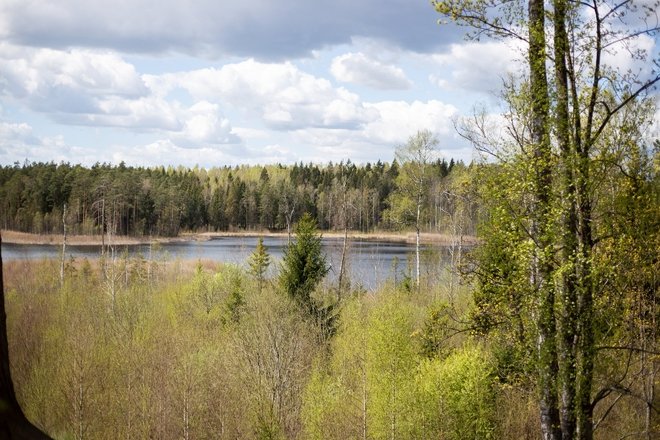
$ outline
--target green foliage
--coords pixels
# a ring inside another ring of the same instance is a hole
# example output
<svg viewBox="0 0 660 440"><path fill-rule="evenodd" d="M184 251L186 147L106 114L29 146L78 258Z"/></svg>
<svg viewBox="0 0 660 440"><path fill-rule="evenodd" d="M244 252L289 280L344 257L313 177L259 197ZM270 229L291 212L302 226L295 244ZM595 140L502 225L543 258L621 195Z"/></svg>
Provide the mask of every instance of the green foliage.
<svg viewBox="0 0 660 440"><path fill-rule="evenodd" d="M189 293L183 293L178 299L182 311L186 311L189 315L207 322L238 322L245 305L245 293L243 276L240 267L233 265L225 265L215 273L211 273L205 270L199 261L189 287Z"/></svg>
<svg viewBox="0 0 660 440"><path fill-rule="evenodd" d="M435 153L438 143L437 138L428 130L421 130L409 138L407 143L397 148L396 155L398 162L401 166L395 181L397 190L392 193L388 199L389 208L387 212L391 221L396 225L420 226L430 207L425 203L430 194L431 184L438 171L434 169ZM442 167L440 167L439 177L442 175Z"/></svg>
<svg viewBox="0 0 660 440"><path fill-rule="evenodd" d="M459 440L466 439L486 439L493 438L495 408L494 403L495 396L491 362L487 354L481 348L468 346L453 353L445 359L426 360L420 363L416 379L418 406L418 426L421 430L419 436Z"/></svg>
<svg viewBox="0 0 660 440"><path fill-rule="evenodd" d="M370 397L368 405L370 416L369 430L373 438L380 439L404 437L409 439L414 427L413 422L414 406L410 405L416 357L415 349L412 338L413 326L411 308L404 300L394 297L386 299L371 312L367 322L366 356L367 382Z"/></svg>
<svg viewBox="0 0 660 440"><path fill-rule="evenodd" d="M343 229L345 221L348 229L366 231L389 226L385 212L387 199L395 189L399 163L386 164L379 161L358 166L349 161L324 165L308 164L224 167L210 169L171 167L146 168L97 164L89 168L78 165L28 162L22 165L0 166L0 219L4 228L35 233L60 233L62 228L62 209L65 202L69 206L67 223L70 234L97 235L103 233L138 236L156 235L167 236L177 235L180 231L245 229L250 230L283 230L309 212L316 219L320 229ZM438 160L433 163L433 174L443 178L450 176L455 163ZM344 201L352 207L346 217L336 207Z"/></svg>
<svg viewBox="0 0 660 440"><path fill-rule="evenodd" d="M268 268L271 262L270 255L268 254L266 246L264 246L262 237L260 237L254 252L249 256L248 263L251 273L258 282L259 292L262 291L264 281L265 281Z"/></svg>
<svg viewBox="0 0 660 440"><path fill-rule="evenodd" d="M246 288L248 275L237 266L181 262L163 263L152 281L138 275L119 285L114 312L109 309L111 299L103 293L102 274L96 261L71 262L77 268L60 287L57 262L12 262L5 264L9 338L12 365L18 396L29 418L56 438L104 438L133 437L178 438L187 432L190 437L351 439L355 438L517 438L538 438L535 394L527 381L507 380L505 366L521 362L523 353L507 346L504 332L489 331L486 345L467 340L444 342L449 310L440 302L432 303L390 288L349 297L343 304L337 322L337 334L325 344L318 344L318 329L302 316L298 304L266 285L262 293ZM639 288L626 290L628 295L604 310L613 322L618 310L625 310L628 326L614 321L616 336L623 343L653 343L653 328L648 326L650 308L631 309L627 303L649 293L650 269L610 278L616 287L605 294L612 299L622 284L640 279ZM626 430L643 423L644 407L636 400L623 400L612 412L604 438L619 438ZM600 369L619 374L626 371L627 361L612 354ZM652 360L633 355L631 365L643 372L652 367ZM603 256L609 258L634 241L620 239L621 248L609 245ZM641 265L649 250L635 249L630 266ZM215 291L209 314L200 291ZM138 272L139 260L128 260L127 264ZM644 389L634 382L631 389L643 396Z"/></svg>
<svg viewBox="0 0 660 440"><path fill-rule="evenodd" d="M489 353L479 346L467 344L442 357L436 356L430 359L420 353L414 328L415 317L421 310L410 301L410 296L390 295L371 301L355 298L348 302L342 312L337 336L332 341L330 359L318 358L305 392L303 414L306 437L338 439L345 438L425 438L478 439L491 438L495 425L494 419L495 383L493 364Z"/></svg>
<svg viewBox="0 0 660 440"><path fill-rule="evenodd" d="M437 357L444 358L449 352L448 340L449 338L449 327L451 322L450 313L450 306L446 302L434 307L430 310L421 330L418 335L420 342L420 354L424 357L430 359Z"/></svg>
<svg viewBox="0 0 660 440"><path fill-rule="evenodd" d="M315 289L327 274L329 270L325 257L322 251L321 235L317 233L316 222L309 214L305 214L295 227L295 238L285 249L279 277L279 284L282 289L298 306L307 316L319 323L328 318L327 311L313 295Z"/></svg>
<svg viewBox="0 0 660 440"><path fill-rule="evenodd" d="M335 382L330 375L324 372L322 366L315 365L304 392L302 417L304 422L305 432L305 438L318 440L347 438L348 431L342 426L342 422L347 415L346 407L352 397L341 384Z"/></svg>

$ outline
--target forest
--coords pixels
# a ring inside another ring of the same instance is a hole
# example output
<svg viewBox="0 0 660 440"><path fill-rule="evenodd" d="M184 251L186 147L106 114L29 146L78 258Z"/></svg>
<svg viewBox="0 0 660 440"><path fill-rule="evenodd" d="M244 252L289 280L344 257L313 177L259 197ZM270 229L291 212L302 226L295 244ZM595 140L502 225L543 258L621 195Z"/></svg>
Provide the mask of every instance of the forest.
<svg viewBox="0 0 660 440"><path fill-rule="evenodd" d="M323 165L309 164L250 166L187 169L182 167L137 168L123 165L97 164L89 168L65 163L26 163L0 167L0 223L4 229L43 234L63 232L63 206L68 206L65 220L70 233L84 235L175 236L181 232L244 230L249 231L285 231L307 211L315 217L320 228L327 230L347 229L366 232L378 229L398 229L402 220L388 215L388 198L395 187L400 165L396 162L355 165L349 160L345 163ZM431 166L428 194L429 216L425 220L426 229L436 231L442 228L439 213L453 206L451 186L466 173L466 165L435 158Z"/></svg>
<svg viewBox="0 0 660 440"><path fill-rule="evenodd" d="M392 163L276 165L188 169L42 163L4 166L0 175L3 228L42 233L69 231L92 235L170 236L186 231L288 231L292 235L281 261L274 261L261 240L244 266L206 261L174 261L156 253L131 257L113 252L96 258L5 262L4 273L8 344L17 398L30 421L54 438L403 439L656 439L660 434L660 324L660 141L657 137L658 58L632 45L640 36L657 36L657 3L608 2L435 0L431 2L440 18L466 26L473 38L488 37L522 44L523 73L504 80L501 114L479 111L455 124L459 134L473 145L479 159L468 165L438 158L438 139L427 129L410 135ZM476 236L476 245L464 249L459 238L447 246L454 257L441 265L433 253L416 251L404 277L395 276L370 291L345 275L332 280L320 240L327 230L342 230L350 247L349 231L387 230L425 232ZM649 69L620 71L603 61L618 49Z"/></svg>

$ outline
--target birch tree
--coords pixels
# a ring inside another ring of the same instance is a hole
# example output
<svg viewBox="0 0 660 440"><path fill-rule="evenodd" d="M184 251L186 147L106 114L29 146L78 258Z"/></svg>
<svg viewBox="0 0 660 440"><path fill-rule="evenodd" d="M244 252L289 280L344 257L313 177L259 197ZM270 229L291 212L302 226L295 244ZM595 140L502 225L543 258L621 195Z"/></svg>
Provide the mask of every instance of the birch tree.
<svg viewBox="0 0 660 440"><path fill-rule="evenodd" d="M436 136L430 130L423 130L410 137L405 145L399 147L396 152L396 159L402 165L396 181L398 189L390 198L390 212L395 222L414 226L416 235L415 260L416 286L419 291L420 284L420 234L423 221L423 212L432 177L432 170L431 163L436 155L436 149L439 142Z"/></svg>
<svg viewBox="0 0 660 440"><path fill-rule="evenodd" d="M621 135L638 131L639 127L616 125L617 115L643 104L649 92L660 79L658 72L659 59L643 48L645 39L653 38L658 32L657 2L647 2L595 0L586 2L553 1L548 3L538 0L506 2L447 0L432 2L439 13L472 29L471 37L485 36L517 40L526 50L526 76L517 90L520 113L508 120L525 123L509 125L506 136L521 150L512 158L528 169L526 192L531 202L527 210L514 217L526 235L518 236L532 245L527 264L531 291L535 298L532 314L536 328L537 352L536 363L543 439L593 439L593 415L601 393L593 388L598 336L595 329L595 296L604 285L593 260L599 249L597 188L600 182L593 172L601 166L602 152L618 148L605 135L612 130ZM618 68L616 62L606 62L618 53L635 69ZM494 146L482 138L477 144L482 150ZM474 131L468 131L466 137L474 139ZM502 209L516 211L510 203ZM476 131L485 132L482 125Z"/></svg>

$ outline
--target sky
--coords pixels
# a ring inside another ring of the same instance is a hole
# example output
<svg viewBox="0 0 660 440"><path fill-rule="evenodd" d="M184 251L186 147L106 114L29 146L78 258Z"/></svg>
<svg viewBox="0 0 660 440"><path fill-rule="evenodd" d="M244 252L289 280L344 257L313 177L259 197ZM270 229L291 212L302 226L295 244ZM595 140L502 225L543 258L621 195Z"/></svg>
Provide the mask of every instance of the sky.
<svg viewBox="0 0 660 440"><path fill-rule="evenodd" d="M453 122L480 107L497 107L497 92L506 76L519 73L521 52L503 42L464 40L465 28L442 23L428 0L335 0L327 2L304 0L111 0L0 0L0 164L46 161L92 164L100 161L141 166L176 165L210 167L226 165L307 162L323 163L349 160L359 163L393 160L395 149L418 131L426 128L437 134L441 156L470 162L474 154L471 146L456 134ZM651 50L657 51L657 41L651 40Z"/></svg>

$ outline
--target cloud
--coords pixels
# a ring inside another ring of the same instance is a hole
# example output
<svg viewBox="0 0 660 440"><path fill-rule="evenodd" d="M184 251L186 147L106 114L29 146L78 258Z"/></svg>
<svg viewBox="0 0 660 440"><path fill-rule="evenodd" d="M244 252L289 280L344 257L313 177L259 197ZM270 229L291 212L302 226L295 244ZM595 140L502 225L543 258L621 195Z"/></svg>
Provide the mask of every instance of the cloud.
<svg viewBox="0 0 660 440"><path fill-rule="evenodd" d="M232 129L228 119L224 118L220 112L217 104L212 104L206 101L201 101L188 108L188 117L185 121L183 127L182 132L174 135L173 139L178 139L179 146L186 145L190 145L194 146L203 145L214 145L221 144L238 143L239 139L237 135L232 133Z"/></svg>
<svg viewBox="0 0 660 440"><path fill-rule="evenodd" d="M377 38L399 47L420 52L429 52L461 38L463 31L452 25L437 26L438 16L427 1L391 0L385 4L377 0L337 0L321 4L304 0L256 0L249 2L238 2L231 0L192 0L184 2L177 0L119 0L111 2L96 0L59 0L55 2L45 2L38 0L4 0L0 6L0 38L19 44L55 48L82 47L107 48L123 52L161 54L175 52L198 56L223 56L232 55L271 60L307 56L313 51L330 46L349 43L351 38L357 36Z"/></svg>
<svg viewBox="0 0 660 440"><path fill-rule="evenodd" d="M76 156L79 151L75 148L67 146L64 142L62 136L48 137L39 137L34 134L32 125L22 122L18 123L5 121L0 120L0 163L7 164L17 162L21 163L27 159L35 161L66 161Z"/></svg>
<svg viewBox="0 0 660 440"><path fill-rule="evenodd" d="M33 142L37 139L33 137L32 132L32 128L29 124L25 123L18 123L0 122L0 139L3 141L26 141Z"/></svg>
<svg viewBox="0 0 660 440"><path fill-rule="evenodd" d="M603 64L613 69L622 75L631 72L640 76L640 80L647 80L654 77L654 64L648 60L653 58L653 54L657 55L658 51L657 47L658 43L656 39L648 35L639 35L639 36L614 45L605 50L603 56Z"/></svg>
<svg viewBox="0 0 660 440"><path fill-rule="evenodd" d="M269 163L293 163L298 157L289 149L276 144L250 148L242 145L236 145L220 149L208 147L189 148L181 145L172 139L161 139L144 145L126 146L115 146L112 150L110 162L118 163L122 161L127 163L148 166L157 166L165 163L181 165L191 167L198 165L207 168L229 164L250 164L254 165Z"/></svg>
<svg viewBox="0 0 660 440"><path fill-rule="evenodd" d="M393 65L383 63L375 59L371 58L360 52L356 53L348 53L334 58L331 67L331 72L336 79L343 82L356 84L383 90L398 90L407 89L411 87L412 83L406 76L402 69Z"/></svg>
<svg viewBox="0 0 660 440"><path fill-rule="evenodd" d="M64 50L21 48L6 44L0 44L0 94L22 104L30 110L48 115L52 120L62 124L101 127L117 127L137 132L164 132L178 141L182 145L192 146L236 143L240 140L232 131L230 122L223 115L218 105L200 99L188 106L154 92L132 65L116 54L112 53L78 49Z"/></svg>
<svg viewBox="0 0 660 440"><path fill-rule="evenodd" d="M25 160L45 162L69 162L85 164L89 166L97 162L118 163L122 161L135 165L154 166L166 164L179 164L187 166L201 165L210 166L231 163L246 163L248 158L254 158L251 162L258 163L261 157L255 151L249 151L243 146L236 144L218 148L212 145L200 146L192 146L184 136L181 144L173 139L166 138L144 144L130 145L125 144L108 146L102 149L97 146L75 146L67 142L63 136L41 137L34 135L32 126L26 123L0 121L0 163L7 164L17 162L21 163ZM274 150L266 155L271 158L284 158Z"/></svg>
<svg viewBox="0 0 660 440"><path fill-rule="evenodd" d="M378 113L378 117L359 130L332 130L321 128L299 130L294 133L294 138L297 142L313 147L307 153L311 160L322 162L344 160L348 158L356 162L373 161L377 158L392 160L395 147L404 144L411 135L422 129L429 129L438 135L440 142L440 148L444 151L453 151L456 158L459 153L461 159L469 160L469 156L465 157L465 143L458 139L453 127L452 119L457 112L456 107L432 100L427 102L417 101L410 103L403 101L388 101L364 104Z"/></svg>
<svg viewBox="0 0 660 440"><path fill-rule="evenodd" d="M4 80L0 84L0 92L20 97L36 98L32 105L46 106L50 104L58 108L67 107L71 112L87 110L91 104L92 98L110 95L132 98L143 96L149 91L131 64L127 63L117 55L112 53L84 50L63 51L48 49L31 49L0 43L0 77ZM81 93L89 98L83 100L74 98Z"/></svg>
<svg viewBox="0 0 660 440"><path fill-rule="evenodd" d="M434 85L444 89L457 88L489 94L501 89L502 81L511 74L520 74L521 70L525 64L520 62L523 56L521 49L510 42L496 41L497 42L472 42L457 44L452 44L447 52L436 54L431 57L441 70L448 71L448 75L430 74L429 81Z"/></svg>
<svg viewBox="0 0 660 440"><path fill-rule="evenodd" d="M371 142L392 145L398 145L405 142L409 137L419 130L428 129L445 138L452 136L454 132L452 121L453 116L457 113L457 109L452 105L435 100L425 102L417 101L410 103L403 101L386 101L368 104L369 107L378 111L380 116L378 120L372 122L365 129L364 134ZM448 146L442 145L443 149Z"/></svg>
<svg viewBox="0 0 660 440"><path fill-rule="evenodd" d="M278 130L291 130L306 127L347 128L357 128L377 117L376 113L362 104L358 96L342 88L335 88L328 80L305 73L291 63L263 63L250 59L243 62L225 65L218 69L209 68L180 73L147 78L147 82L162 93L178 88L186 90L195 100L204 99L211 99L223 102L256 115L270 128Z"/></svg>

